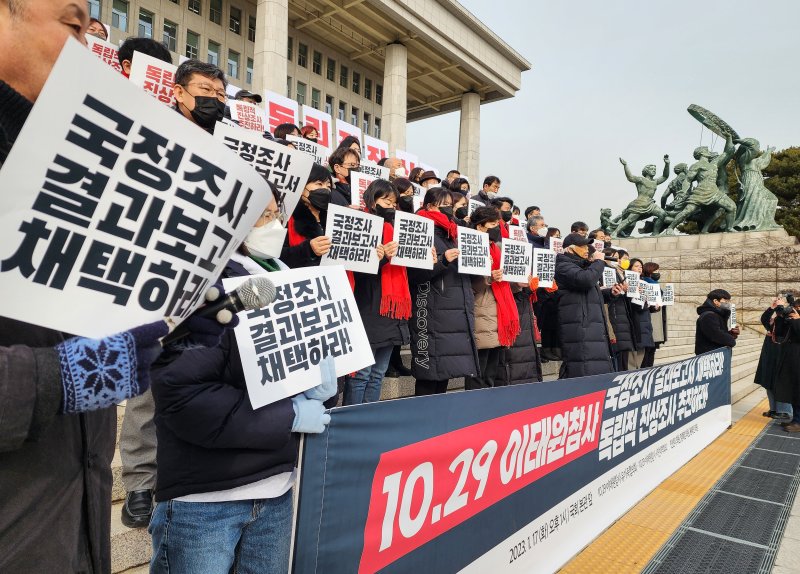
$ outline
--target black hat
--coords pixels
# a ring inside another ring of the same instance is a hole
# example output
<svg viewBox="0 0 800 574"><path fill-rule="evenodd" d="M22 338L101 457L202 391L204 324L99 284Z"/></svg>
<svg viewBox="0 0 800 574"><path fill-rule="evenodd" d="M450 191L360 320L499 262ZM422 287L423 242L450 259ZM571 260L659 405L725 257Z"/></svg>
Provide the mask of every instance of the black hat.
<svg viewBox="0 0 800 574"><path fill-rule="evenodd" d="M434 171L424 171L419 178L420 185L424 183L424 182L428 180L433 179L437 181L437 183L441 183L441 179L437 177Z"/></svg>
<svg viewBox="0 0 800 574"><path fill-rule="evenodd" d="M582 246L591 244L592 240L578 233L569 233L563 240L563 249L573 245Z"/></svg>
<svg viewBox="0 0 800 574"><path fill-rule="evenodd" d="M262 103L262 95L256 94L244 89L237 91L235 98L237 100L241 100L244 98L250 98L254 99L258 103Z"/></svg>

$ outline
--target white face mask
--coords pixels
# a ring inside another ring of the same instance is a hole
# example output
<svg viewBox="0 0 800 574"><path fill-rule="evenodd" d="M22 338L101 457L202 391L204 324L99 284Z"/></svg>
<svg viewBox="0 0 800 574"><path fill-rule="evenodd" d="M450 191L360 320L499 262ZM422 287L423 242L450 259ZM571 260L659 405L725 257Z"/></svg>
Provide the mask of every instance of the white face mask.
<svg viewBox="0 0 800 574"><path fill-rule="evenodd" d="M488 191L486 195L490 200L495 198L497 195L497 193L492 191Z"/></svg>
<svg viewBox="0 0 800 574"><path fill-rule="evenodd" d="M275 219L267 224L260 227L254 227L246 237L244 243L250 253L256 257L268 259L273 258L277 258L280 256L287 232L282 226L279 220Z"/></svg>
<svg viewBox="0 0 800 574"><path fill-rule="evenodd" d="M402 167L399 167L394 170L394 174L396 178L405 178L409 177L404 166L400 166Z"/></svg>
<svg viewBox="0 0 800 574"><path fill-rule="evenodd" d="M542 237L546 237L548 232L548 228L546 227L542 227L537 230L537 232L538 236Z"/></svg>

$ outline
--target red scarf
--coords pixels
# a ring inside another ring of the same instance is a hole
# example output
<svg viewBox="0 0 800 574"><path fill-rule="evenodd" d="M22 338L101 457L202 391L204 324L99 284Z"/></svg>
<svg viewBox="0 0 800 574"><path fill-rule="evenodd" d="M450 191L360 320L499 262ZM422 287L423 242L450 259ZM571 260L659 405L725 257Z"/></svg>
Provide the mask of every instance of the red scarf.
<svg viewBox="0 0 800 574"><path fill-rule="evenodd" d="M502 346L509 347L513 344L517 336L520 332L520 325L518 312L515 300L511 291L511 287L509 283L504 281L490 283L496 300L497 314L498 336L499 341ZM500 268L501 256L501 251L495 242L490 242L490 252L492 260L492 270L496 270Z"/></svg>
<svg viewBox="0 0 800 574"><path fill-rule="evenodd" d="M423 209L417 212L417 215L424 217L433 221L436 227L439 227L445 230L450 238L454 240L456 239L458 227L456 223L448 218L444 213L431 211Z"/></svg>
<svg viewBox="0 0 800 574"><path fill-rule="evenodd" d="M388 258L381 271L381 291L380 314L391 318L407 320L411 315L411 299L406 269L405 267L393 265ZM383 244L393 241L393 227L389 222L384 222L383 233Z"/></svg>
<svg viewBox="0 0 800 574"><path fill-rule="evenodd" d="M510 238L510 234L508 224L507 222L501 220L499 223L501 235L502 238Z"/></svg>
<svg viewBox="0 0 800 574"><path fill-rule="evenodd" d="M289 243L290 248L301 244L309 239L299 233L296 229L294 216L291 216L288 223L287 227ZM346 274L351 288L354 292L355 284L355 279L352 271L348 270L347 269Z"/></svg>

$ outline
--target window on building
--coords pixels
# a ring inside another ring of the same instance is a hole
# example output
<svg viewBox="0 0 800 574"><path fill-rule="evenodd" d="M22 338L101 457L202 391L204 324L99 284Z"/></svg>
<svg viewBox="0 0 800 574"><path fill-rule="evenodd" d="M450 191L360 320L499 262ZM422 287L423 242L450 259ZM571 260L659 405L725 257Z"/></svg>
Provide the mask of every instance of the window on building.
<svg viewBox="0 0 800 574"><path fill-rule="evenodd" d="M315 50L313 53L312 70L316 75L321 75L322 59L322 53Z"/></svg>
<svg viewBox="0 0 800 574"><path fill-rule="evenodd" d="M381 105L382 105L382 95L383 97L382 89L382 85L380 84L376 84L375 89L375 100L376 104Z"/></svg>
<svg viewBox="0 0 800 574"><path fill-rule="evenodd" d="M216 24L221 24L222 6L222 0L210 0L210 4L209 17L210 21Z"/></svg>
<svg viewBox="0 0 800 574"><path fill-rule="evenodd" d="M256 31L256 18L253 16L249 16L248 21L248 40L255 43Z"/></svg>
<svg viewBox="0 0 800 574"><path fill-rule="evenodd" d="M287 46L287 58L289 61L293 61L293 39L292 37L288 37Z"/></svg>
<svg viewBox="0 0 800 574"><path fill-rule="evenodd" d="M199 54L199 35L189 30L187 30L186 48L185 53L186 57L192 59L197 59Z"/></svg>
<svg viewBox="0 0 800 574"><path fill-rule="evenodd" d="M298 81L297 84L296 99L299 105L304 105L306 100L306 84Z"/></svg>
<svg viewBox="0 0 800 574"><path fill-rule="evenodd" d="M358 126L359 114L359 109L355 107L352 107L351 110L350 123L355 126Z"/></svg>
<svg viewBox="0 0 800 574"><path fill-rule="evenodd" d="M196 14L201 14L201 0L188 0L187 5L188 10Z"/></svg>
<svg viewBox="0 0 800 574"><path fill-rule="evenodd" d="M240 59L240 54L232 50L228 50L228 57L227 74L229 78L234 78L238 79L238 74Z"/></svg>
<svg viewBox="0 0 800 574"><path fill-rule="evenodd" d="M320 105L321 91L312 87L311 96L311 106L315 108L315 109L319 109Z"/></svg>
<svg viewBox="0 0 800 574"><path fill-rule="evenodd" d="M112 7L112 26L122 31L127 32L128 26L128 2L124 0L113 0Z"/></svg>
<svg viewBox="0 0 800 574"><path fill-rule="evenodd" d="M177 24L164 19L163 36L163 41L169 50L173 52L177 52Z"/></svg>
<svg viewBox="0 0 800 574"><path fill-rule="evenodd" d="M376 117L374 121L374 137L376 138L380 138L381 136L381 119Z"/></svg>
<svg viewBox="0 0 800 574"><path fill-rule="evenodd" d="M331 81L335 81L336 63L334 59L328 58L327 61L326 76L327 80Z"/></svg>
<svg viewBox="0 0 800 574"><path fill-rule="evenodd" d="M365 78L364 81L364 98L368 100L372 100L372 80L369 78Z"/></svg>
<svg viewBox="0 0 800 574"><path fill-rule="evenodd" d="M349 70L347 66L341 65L340 68L340 73L339 82L341 87L347 88L349 87L348 82L349 74Z"/></svg>
<svg viewBox="0 0 800 574"><path fill-rule="evenodd" d="M331 96L326 96L325 99L325 107L324 112L330 115L334 114L333 113L334 103L334 98Z"/></svg>
<svg viewBox="0 0 800 574"><path fill-rule="evenodd" d="M298 59L297 63L302 67L307 67L307 63L308 49L307 45L299 42L298 47Z"/></svg>
<svg viewBox="0 0 800 574"><path fill-rule="evenodd" d="M338 114L337 116L339 120L344 121L345 121L346 110L347 106L346 102L340 100L339 103L338 110Z"/></svg>
<svg viewBox="0 0 800 574"><path fill-rule="evenodd" d="M354 71L352 75L352 91L357 94L360 94L361 82L361 77L360 73Z"/></svg>
<svg viewBox="0 0 800 574"><path fill-rule="evenodd" d="M220 56L220 44L219 44L210 40L208 42L208 53L207 62L216 66L219 66Z"/></svg>
<svg viewBox="0 0 800 574"><path fill-rule="evenodd" d="M289 98L293 97L292 96L292 78L291 76L287 76L287 83L286 96Z"/></svg>
<svg viewBox="0 0 800 574"><path fill-rule="evenodd" d="M101 5L99 0L88 0L89 16L92 18L100 19L101 13Z"/></svg>
<svg viewBox="0 0 800 574"><path fill-rule="evenodd" d="M138 29L138 37L151 38L153 37L153 20L154 14L140 8L139 14Z"/></svg>
<svg viewBox="0 0 800 574"><path fill-rule="evenodd" d="M246 72L246 82L250 84L252 84L253 80L253 59L251 58L247 58L247 60L246 65L247 63Z"/></svg>
<svg viewBox="0 0 800 574"><path fill-rule="evenodd" d="M362 132L365 134L369 134L370 118L370 114L365 112L363 115L362 126Z"/></svg>
<svg viewBox="0 0 800 574"><path fill-rule="evenodd" d="M241 9L232 6L230 7L229 26L229 30L237 34L241 34L241 26L242 18Z"/></svg>

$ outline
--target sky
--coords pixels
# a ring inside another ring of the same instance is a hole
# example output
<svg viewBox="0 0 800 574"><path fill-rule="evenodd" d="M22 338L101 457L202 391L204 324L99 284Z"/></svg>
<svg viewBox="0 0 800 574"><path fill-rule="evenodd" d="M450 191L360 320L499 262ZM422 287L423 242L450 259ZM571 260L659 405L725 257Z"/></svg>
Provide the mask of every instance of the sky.
<svg viewBox="0 0 800 574"><path fill-rule="evenodd" d="M710 0L703 2L679 0L664 2L633 0L461 0L461 4L532 64L532 70L523 73L521 89L514 98L481 106L480 178L493 173L502 179L501 195L509 195L522 206L539 205L548 224L567 232L572 221L585 220L591 228L598 226L600 207L611 207L615 216L636 196L636 187L625 179L619 157L626 159L633 173L638 175L646 164L656 164L660 175L665 154L669 154L673 166L680 162L691 163L694 147L713 143L718 152L724 144L685 111L691 103L705 107L726 121L743 137L753 137L778 149L800 145L800 31L800 0ZM459 112L408 124L406 149L445 172L457 165ZM667 182L658 188L657 199L666 188Z"/></svg>

